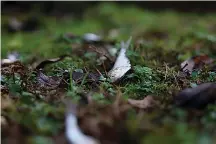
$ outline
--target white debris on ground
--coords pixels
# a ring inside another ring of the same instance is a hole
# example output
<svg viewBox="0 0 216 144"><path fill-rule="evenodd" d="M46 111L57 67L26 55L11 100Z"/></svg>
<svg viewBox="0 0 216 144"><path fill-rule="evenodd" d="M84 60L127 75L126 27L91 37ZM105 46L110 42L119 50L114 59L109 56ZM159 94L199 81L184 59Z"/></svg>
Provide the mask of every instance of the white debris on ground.
<svg viewBox="0 0 216 144"><path fill-rule="evenodd" d="M66 129L66 136L68 140L71 144L99 144L99 142L95 139L92 137L88 136L84 134L83 133L78 125L78 123L76 113L76 107L72 106L72 107L70 106L68 109L69 112L66 115L66 123L65 121ZM73 104L69 104L71 105Z"/></svg>
<svg viewBox="0 0 216 144"><path fill-rule="evenodd" d="M130 70L131 68L130 60L128 59L126 55L126 51L128 48L130 44L132 37L130 37L128 41L126 43L122 42L121 43L121 49L119 54L113 67L108 73L108 75L112 82L114 82L123 77L126 73L126 72Z"/></svg>
<svg viewBox="0 0 216 144"><path fill-rule="evenodd" d="M189 59L185 60L185 61L181 63L181 68L183 72L188 72L190 75L192 73L195 63L193 60L194 59Z"/></svg>
<svg viewBox="0 0 216 144"><path fill-rule="evenodd" d="M99 36L95 34L91 33L87 33L83 35L83 38L84 40L89 42L94 41L100 41L102 38Z"/></svg>
<svg viewBox="0 0 216 144"><path fill-rule="evenodd" d="M18 60L19 56L20 55L16 52L13 52L8 54L6 59L2 59L1 61L1 65L2 64L12 63Z"/></svg>

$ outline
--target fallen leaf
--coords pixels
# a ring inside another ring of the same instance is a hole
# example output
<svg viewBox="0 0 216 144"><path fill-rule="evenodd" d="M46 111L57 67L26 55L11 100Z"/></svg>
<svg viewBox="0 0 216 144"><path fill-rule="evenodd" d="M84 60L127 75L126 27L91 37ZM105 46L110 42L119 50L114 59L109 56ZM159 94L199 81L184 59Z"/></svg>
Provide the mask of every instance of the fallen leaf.
<svg viewBox="0 0 216 144"><path fill-rule="evenodd" d="M9 144L21 144L25 143L25 139L26 137L24 135L24 130L23 126L22 126L19 124L13 121L9 121L11 122L8 121L8 125L9 126L3 129L2 130L2 135L3 133L2 140L1 138L2 143Z"/></svg>
<svg viewBox="0 0 216 144"><path fill-rule="evenodd" d="M51 64L58 62L62 60L69 55L63 55L61 56L60 56L56 58L48 59L41 62L37 65L35 69L37 70L42 69L43 69L46 65Z"/></svg>
<svg viewBox="0 0 216 144"><path fill-rule="evenodd" d="M86 106L85 107L81 106L79 108L78 115L77 113L79 120L79 125L82 130L87 134L91 135L97 139L102 143L109 144L117 144L123 142L122 137L126 133L125 121L127 114L128 110L132 108L131 107L126 101L120 100L119 99L112 104L104 105L105 104L100 104L96 101L93 101Z"/></svg>
<svg viewBox="0 0 216 144"><path fill-rule="evenodd" d="M114 82L118 80L124 76L126 72L130 70L131 69L131 65L129 60L126 55L126 51L128 48L130 44L132 38L130 36L130 38L126 43L122 42L121 43L121 48L120 52L112 69L108 72L108 77L112 80L110 81Z"/></svg>
<svg viewBox="0 0 216 144"><path fill-rule="evenodd" d="M55 58L45 60L41 62L34 68L32 68L36 71L37 75L37 81L40 87L42 87L46 89L54 89L61 85L62 84L62 86L65 85L66 80L65 82L61 83L67 75L68 74L65 74L69 72L64 72L62 77L52 76L48 76L44 74L43 70L46 65L52 64L58 62L62 60L69 55L62 55L62 56Z"/></svg>
<svg viewBox="0 0 216 144"><path fill-rule="evenodd" d="M47 76L40 71L39 70L37 78L38 82L40 85L41 86L47 89L54 89L58 87L61 82L62 78L52 76L51 78L51 76Z"/></svg>
<svg viewBox="0 0 216 144"><path fill-rule="evenodd" d="M109 62L110 64L110 62L113 63L113 60L117 51L117 49L112 47L110 46L112 45L107 45L96 47L92 45L91 45L87 48L90 49L86 51L92 52L96 52L98 58L97 61L98 65L102 65L101 64L106 62L107 59ZM116 49L116 53L115 51ZM90 50L92 51L89 51Z"/></svg>
<svg viewBox="0 0 216 144"><path fill-rule="evenodd" d="M63 55L61 56L60 56L56 58L48 59L41 62L34 68L32 69L35 69L37 73L37 79L39 86L40 86L46 89L54 89L58 87L61 84L62 80L66 77L64 76L60 77L54 76L48 76L43 73L43 68L47 65L52 64L58 62L62 60L69 55Z"/></svg>
<svg viewBox="0 0 216 144"><path fill-rule="evenodd" d="M72 78L76 83L81 82L85 74L82 72L73 71L72 76Z"/></svg>
<svg viewBox="0 0 216 144"><path fill-rule="evenodd" d="M192 70L198 70L202 69L203 66L209 64L213 62L213 60L209 57L206 55L198 55L200 56L195 56L181 63L181 70L186 73L189 74L190 74L194 71Z"/></svg>
<svg viewBox="0 0 216 144"><path fill-rule="evenodd" d="M100 79L100 75L99 74L90 72L91 73L86 73L75 71L73 71L72 74L72 79L77 83L78 83L82 82L85 77L85 80L88 82L98 82Z"/></svg>
<svg viewBox="0 0 216 144"><path fill-rule="evenodd" d="M128 99L128 103L134 107L140 108L141 109L145 109L152 108L158 105L158 102L154 100L155 99L151 96L146 96L144 99L140 100Z"/></svg>
<svg viewBox="0 0 216 144"><path fill-rule="evenodd" d="M176 105L181 107L192 108L203 108L207 106L207 105L211 103L215 103L216 99L216 83L205 83L200 85L199 85L196 87L192 88L188 88L183 90L176 96L175 96L174 100Z"/></svg>

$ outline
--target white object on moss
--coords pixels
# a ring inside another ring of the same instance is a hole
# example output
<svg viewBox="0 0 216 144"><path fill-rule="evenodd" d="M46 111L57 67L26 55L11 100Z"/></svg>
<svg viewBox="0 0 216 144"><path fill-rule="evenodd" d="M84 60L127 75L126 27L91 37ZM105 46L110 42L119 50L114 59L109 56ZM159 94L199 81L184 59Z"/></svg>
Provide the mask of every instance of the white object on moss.
<svg viewBox="0 0 216 144"><path fill-rule="evenodd" d="M66 136L70 143L73 144L99 144L99 142L95 139L92 137L88 136L84 134L83 133L78 125L78 123L76 113L76 107L71 107L67 109L69 110L69 111L66 116L66 122L65 120L66 128Z"/></svg>
<svg viewBox="0 0 216 144"><path fill-rule="evenodd" d="M121 49L119 54L113 67L108 73L108 75L112 82L114 82L121 78L125 75L125 73L131 69L131 66L130 61L126 55L126 51L128 48L130 44L132 37L130 37L128 41L125 44L122 40L121 45Z"/></svg>

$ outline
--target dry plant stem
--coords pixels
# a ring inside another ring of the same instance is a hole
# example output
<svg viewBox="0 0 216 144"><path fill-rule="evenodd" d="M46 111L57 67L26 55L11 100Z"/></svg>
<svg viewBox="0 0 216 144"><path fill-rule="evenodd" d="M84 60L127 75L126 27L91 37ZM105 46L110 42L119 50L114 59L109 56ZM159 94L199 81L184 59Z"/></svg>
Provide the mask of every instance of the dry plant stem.
<svg viewBox="0 0 216 144"><path fill-rule="evenodd" d="M102 75L102 74L95 66L95 70L99 73L98 74Z"/></svg>
<svg viewBox="0 0 216 144"><path fill-rule="evenodd" d="M106 70L106 67L103 61L102 66L103 64L103 68L105 72L106 76L108 76L108 74Z"/></svg>
<svg viewBox="0 0 216 144"><path fill-rule="evenodd" d="M97 48L95 46L91 45L90 48L91 49L95 51L97 53L101 55L106 57L110 62L113 62L107 55L97 50Z"/></svg>
<svg viewBox="0 0 216 144"><path fill-rule="evenodd" d="M166 81L168 70L168 68L166 67L168 67L166 63L164 63L166 70L165 75L165 79Z"/></svg>

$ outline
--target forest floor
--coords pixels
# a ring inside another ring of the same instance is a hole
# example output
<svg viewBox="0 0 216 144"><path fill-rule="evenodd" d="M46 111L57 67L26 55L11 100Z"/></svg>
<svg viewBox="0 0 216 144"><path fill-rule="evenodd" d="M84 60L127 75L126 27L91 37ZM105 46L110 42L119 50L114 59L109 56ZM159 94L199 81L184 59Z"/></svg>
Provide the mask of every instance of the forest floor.
<svg viewBox="0 0 216 144"><path fill-rule="evenodd" d="M86 10L81 19L70 15L47 16L34 12L27 14L13 14L22 24L22 28L15 32L11 32L15 26L8 26L8 20L12 15L2 15L1 60L1 114L2 142L10 144L35 144L68 143L65 136L67 109L66 104L69 100L78 107L76 112L82 132L93 137L102 143L149 143L153 143L210 144L216 143L216 108L215 104L216 94L215 90L216 72L216 24L215 13L198 14L194 13L183 13L171 11L153 12L130 6L124 7L113 4L102 4ZM121 47L121 41L126 41L131 37L132 39L126 54L132 67L117 82L112 82L107 74L115 62ZM15 62L3 62L9 54L17 58ZM28 22L24 20L31 18ZM91 35L84 35L91 32ZM31 19L34 14L35 19ZM186 61L186 65L181 64ZM183 91L188 88L192 89Z"/></svg>

